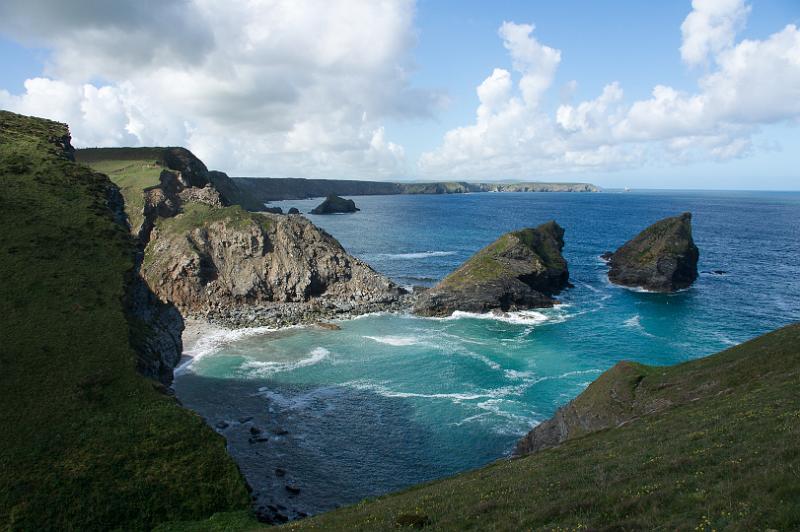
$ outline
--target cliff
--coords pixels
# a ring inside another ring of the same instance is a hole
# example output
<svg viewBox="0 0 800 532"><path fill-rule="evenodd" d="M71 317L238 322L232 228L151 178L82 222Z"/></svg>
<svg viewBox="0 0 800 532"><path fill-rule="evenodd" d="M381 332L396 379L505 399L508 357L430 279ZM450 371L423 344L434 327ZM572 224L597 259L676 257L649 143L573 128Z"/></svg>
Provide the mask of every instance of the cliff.
<svg viewBox="0 0 800 532"><path fill-rule="evenodd" d="M399 301L402 290L364 263L348 254L335 239L303 217L248 212L238 207L215 208L199 203L188 203L176 217L158 220L146 249L142 272L149 285L162 300L174 303L185 316L205 316L231 322L283 323L301 320L312 311L331 313L379 310Z"/></svg>
<svg viewBox="0 0 800 532"><path fill-rule="evenodd" d="M551 296L568 286L568 270L566 262L562 255L564 230L554 220L533 228L529 228L504 234L497 240L477 253L456 270L431 289L419 295L414 307L414 312L423 315L435 316L448 315L455 311L484 312L492 310L506 311L529 308L554 306L555 302Z"/></svg>
<svg viewBox="0 0 800 532"><path fill-rule="evenodd" d="M599 187L585 183L481 183L459 182L399 183L349 180L304 179L300 178L258 178L236 177L231 179L239 188L244 196L262 203L272 201L326 197L330 195L347 196L372 195L471 193L481 192L599 192Z"/></svg>
<svg viewBox="0 0 800 532"><path fill-rule="evenodd" d="M605 253L602 257L608 260L609 269L608 277L613 283L633 287L639 287L656 292L670 292L689 287L698 278L697 267L699 252L692 238L691 214L687 212L677 216L663 219L648 227L613 253Z"/></svg>
<svg viewBox="0 0 800 532"><path fill-rule="evenodd" d="M0 273L4 280L1 292L0 393L0 528L11 530L51 530L150 529L163 521L205 518L217 512L246 509L250 504L246 487L221 438L196 415L181 408L161 383L136 371L167 382L180 349L179 343L180 316L169 306L157 303L136 274L136 246L125 224L121 194L106 176L74 163L67 125L0 111L0 231Z"/></svg>
<svg viewBox="0 0 800 532"><path fill-rule="evenodd" d="M800 410L800 324L794 324L709 357L670 367L651 367L627 362L612 369L575 400L581 421L571 426L582 427L558 446L511 460L500 460L488 466L292 523L292 530L385 530L415 526L430 530L762 530L797 530L800 524L796 501L800 488L800 424L795 422Z"/></svg>

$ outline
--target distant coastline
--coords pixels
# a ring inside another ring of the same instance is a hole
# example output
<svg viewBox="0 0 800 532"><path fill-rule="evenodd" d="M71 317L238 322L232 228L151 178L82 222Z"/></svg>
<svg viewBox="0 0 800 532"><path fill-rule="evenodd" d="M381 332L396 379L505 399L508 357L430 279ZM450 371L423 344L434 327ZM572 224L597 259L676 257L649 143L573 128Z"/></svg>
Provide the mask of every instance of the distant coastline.
<svg viewBox="0 0 800 532"><path fill-rule="evenodd" d="M414 194L449 194L491 192L601 192L600 188L590 183L557 183L535 182L499 183L475 183L460 181L430 182L412 182L408 183L347 180L292 178L272 178L232 177L233 182L248 196L262 202L323 197L330 195L348 196Z"/></svg>

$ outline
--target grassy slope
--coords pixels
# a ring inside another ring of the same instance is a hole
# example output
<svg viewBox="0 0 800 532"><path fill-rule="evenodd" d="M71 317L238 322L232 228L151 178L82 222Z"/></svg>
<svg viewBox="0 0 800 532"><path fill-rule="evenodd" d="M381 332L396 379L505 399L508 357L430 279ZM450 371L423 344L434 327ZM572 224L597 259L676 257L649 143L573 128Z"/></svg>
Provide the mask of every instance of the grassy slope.
<svg viewBox="0 0 800 532"><path fill-rule="evenodd" d="M111 159L99 160L99 158L89 157L82 153L86 150L80 150L78 160L92 169L107 175L120 189L125 201L126 209L132 228L137 229L143 221L144 189L160 184L159 177L163 169L161 165L157 163L157 159L152 157L143 158L147 155L156 155L148 152L139 155L140 159Z"/></svg>
<svg viewBox="0 0 800 532"><path fill-rule="evenodd" d="M135 354L128 345L129 332L121 303L126 275L132 269L133 246L126 231L113 222L105 200L109 179L63 158L45 138L67 134L62 124L0 112L0 228L0 273L2 277L0 369L0 529L107 529L115 527L145 529L163 520L200 519L217 511L248 508L248 496L238 470L226 454L224 441L197 416L181 408L153 382L139 376L134 369Z"/></svg>
<svg viewBox="0 0 800 532"><path fill-rule="evenodd" d="M596 432L524 458L500 461L486 467L286 525L290 530L393 530L400 524L426 524L427 530L767 530L797 530L800 525L800 324L790 326L704 359L664 368L636 365L653 391L678 403L712 381L720 391L612 429ZM258 526L239 515L229 529L245 530ZM194 523L194 530L202 530L206 524ZM603 393L600 386L588 393Z"/></svg>
<svg viewBox="0 0 800 532"><path fill-rule="evenodd" d="M557 261L564 262L560 258L560 250L551 248L548 241L544 241L538 236L538 232L550 232L554 230L550 227L551 221L534 228L527 228L517 231L506 233L492 243L480 250L461 266L442 280L438 287L452 289L474 286L477 283L488 281L511 274L500 256L510 248L516 245L520 242L535 252L542 260L542 267L550 267L557 266Z"/></svg>

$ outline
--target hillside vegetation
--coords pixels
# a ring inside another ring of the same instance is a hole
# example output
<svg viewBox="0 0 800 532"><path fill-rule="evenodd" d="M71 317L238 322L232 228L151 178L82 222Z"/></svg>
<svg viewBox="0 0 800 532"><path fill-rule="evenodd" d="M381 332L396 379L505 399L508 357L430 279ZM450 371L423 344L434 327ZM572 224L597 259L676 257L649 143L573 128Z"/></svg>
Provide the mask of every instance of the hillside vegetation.
<svg viewBox="0 0 800 532"><path fill-rule="evenodd" d="M621 426L578 435L559 446L516 459L502 460L486 467L285 525L288 530L393 530L399 528L422 528L426 530L681 530L798 530L800 521L800 324L794 324L709 357L670 367L624 364L604 374L577 399L602 417L628 411L629 394L610 397L610 391L645 386L653 398L671 403L655 413L644 412ZM258 526L241 513L202 523L164 526L163 530L248 530Z"/></svg>
<svg viewBox="0 0 800 532"><path fill-rule="evenodd" d="M219 511L247 509L250 501L242 478L225 450L225 442L196 415L180 407L161 385L135 372L136 353L129 345L130 332L122 301L134 264L134 246L128 231L116 221L108 202L115 192L107 177L72 162L66 125L0 111L0 229L0 274L4 280L0 295L0 463L0 530L81 530L148 529L162 521L205 518Z"/></svg>

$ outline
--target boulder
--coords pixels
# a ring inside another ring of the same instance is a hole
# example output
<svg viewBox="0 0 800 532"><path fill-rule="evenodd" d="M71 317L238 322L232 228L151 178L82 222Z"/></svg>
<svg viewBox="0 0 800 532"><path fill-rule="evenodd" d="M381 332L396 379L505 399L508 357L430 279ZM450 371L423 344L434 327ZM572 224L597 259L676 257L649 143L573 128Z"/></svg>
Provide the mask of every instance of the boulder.
<svg viewBox="0 0 800 532"><path fill-rule="evenodd" d="M356 206L354 201L350 199L345 199L335 195L329 195L323 202L311 211L311 214L317 214L319 215L341 213L352 213L359 210Z"/></svg>
<svg viewBox="0 0 800 532"><path fill-rule="evenodd" d="M689 287L698 277L697 266L699 252L692 238L691 213L686 212L678 216L663 219L648 227L613 253L603 254L609 265L608 279L615 284L632 287L637 287L656 292L671 292Z"/></svg>
<svg viewBox="0 0 800 532"><path fill-rule="evenodd" d="M300 210L295 207L291 207L288 211L288 214L300 214Z"/></svg>
<svg viewBox="0 0 800 532"><path fill-rule="evenodd" d="M504 234L497 240L477 253L430 290L420 293L414 306L414 313L430 316L447 316L455 311L484 312L497 310L508 311L540 307L551 307L557 302L551 297L569 285L567 264L562 255L564 230L554 220L533 228L528 228Z"/></svg>

